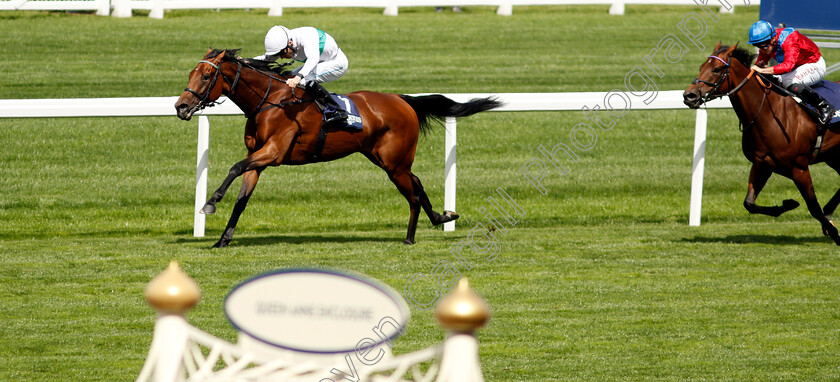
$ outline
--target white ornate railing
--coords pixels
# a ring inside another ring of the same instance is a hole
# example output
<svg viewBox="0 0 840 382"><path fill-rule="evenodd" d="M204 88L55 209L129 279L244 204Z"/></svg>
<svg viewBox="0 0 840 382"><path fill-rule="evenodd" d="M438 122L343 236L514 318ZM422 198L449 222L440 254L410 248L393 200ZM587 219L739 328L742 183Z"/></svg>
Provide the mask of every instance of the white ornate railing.
<svg viewBox="0 0 840 382"><path fill-rule="evenodd" d="M312 382L344 379L343 375L354 381L389 382L417 381L460 382L483 382L483 376L478 357L478 342L473 333L489 320L489 310L485 302L473 292L465 278L460 279L457 287L439 303L436 312L437 320L451 332L442 346L435 346L395 357L387 346L381 346L385 356L375 364L365 368L347 367L351 354L309 354L276 348L260 343L242 332L238 344L224 341L190 325L183 315L199 301L200 293L195 282L180 270L177 263L173 261L167 269L148 284L145 293L147 302L158 311L151 348L136 382L172 382L255 381ZM332 371L334 378L323 378Z"/></svg>

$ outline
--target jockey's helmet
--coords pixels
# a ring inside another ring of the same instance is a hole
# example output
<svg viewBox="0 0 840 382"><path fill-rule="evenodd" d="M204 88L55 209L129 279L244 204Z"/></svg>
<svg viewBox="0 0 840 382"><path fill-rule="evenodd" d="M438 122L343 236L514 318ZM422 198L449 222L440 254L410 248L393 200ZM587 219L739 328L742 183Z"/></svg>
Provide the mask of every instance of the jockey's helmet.
<svg viewBox="0 0 840 382"><path fill-rule="evenodd" d="M290 40L289 31L286 27L277 25L271 28L267 33L265 37L265 42L266 56L272 56L277 54L284 50L287 47Z"/></svg>
<svg viewBox="0 0 840 382"><path fill-rule="evenodd" d="M773 26L768 22L763 20L759 20L752 25L749 30L749 39L748 43L752 45L760 44L760 43L768 41L775 35L775 30Z"/></svg>

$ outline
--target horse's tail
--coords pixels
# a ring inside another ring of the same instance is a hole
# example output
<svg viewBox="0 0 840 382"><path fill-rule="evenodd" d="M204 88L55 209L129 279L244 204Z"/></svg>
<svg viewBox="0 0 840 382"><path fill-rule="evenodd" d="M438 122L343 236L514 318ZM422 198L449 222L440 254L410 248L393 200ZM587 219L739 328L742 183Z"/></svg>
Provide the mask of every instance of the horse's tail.
<svg viewBox="0 0 840 382"><path fill-rule="evenodd" d="M419 96L400 95L414 110L418 118L420 126L420 131L425 134L431 127L431 123L442 124L445 117L466 117L481 112L497 108L504 104L494 97L480 98L474 98L464 103L460 103L439 94Z"/></svg>

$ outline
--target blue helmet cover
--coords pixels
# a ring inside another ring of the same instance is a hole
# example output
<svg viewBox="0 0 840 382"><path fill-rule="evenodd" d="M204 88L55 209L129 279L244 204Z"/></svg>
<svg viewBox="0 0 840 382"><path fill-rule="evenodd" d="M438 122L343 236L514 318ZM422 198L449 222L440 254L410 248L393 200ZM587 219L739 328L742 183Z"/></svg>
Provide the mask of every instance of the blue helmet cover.
<svg viewBox="0 0 840 382"><path fill-rule="evenodd" d="M749 39L748 43L754 45L770 40L775 34L775 30L772 25L768 22L763 20L759 20L752 25L749 30Z"/></svg>

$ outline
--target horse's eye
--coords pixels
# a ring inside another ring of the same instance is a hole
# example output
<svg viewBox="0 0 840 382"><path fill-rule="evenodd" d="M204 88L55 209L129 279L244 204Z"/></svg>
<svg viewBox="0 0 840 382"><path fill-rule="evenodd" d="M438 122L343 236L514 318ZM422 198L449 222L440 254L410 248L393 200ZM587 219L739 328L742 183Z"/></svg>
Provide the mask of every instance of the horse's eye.
<svg viewBox="0 0 840 382"><path fill-rule="evenodd" d="M713 70L714 73L720 73L722 69L721 67L715 67Z"/></svg>
<svg viewBox="0 0 840 382"><path fill-rule="evenodd" d="M210 75L208 74L204 74L202 78L203 78L204 81L208 81L210 79Z"/></svg>

